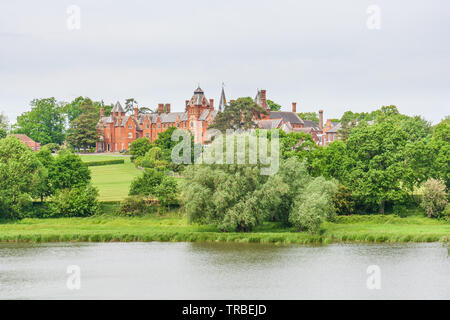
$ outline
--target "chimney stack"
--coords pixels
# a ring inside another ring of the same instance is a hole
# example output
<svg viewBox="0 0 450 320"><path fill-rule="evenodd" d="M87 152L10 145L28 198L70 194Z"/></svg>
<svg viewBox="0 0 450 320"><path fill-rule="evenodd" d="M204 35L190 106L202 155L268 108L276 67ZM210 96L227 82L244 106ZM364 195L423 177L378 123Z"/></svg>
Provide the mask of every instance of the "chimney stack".
<svg viewBox="0 0 450 320"><path fill-rule="evenodd" d="M158 108L157 113L160 114L164 112L164 104L158 104Z"/></svg>
<svg viewBox="0 0 450 320"><path fill-rule="evenodd" d="M211 109L214 109L214 99L209 99L209 101Z"/></svg>
<svg viewBox="0 0 450 320"><path fill-rule="evenodd" d="M319 110L319 127L322 131L323 127L323 110L321 110L323 109Z"/></svg>
<svg viewBox="0 0 450 320"><path fill-rule="evenodd" d="M296 113L296 102L292 102L292 112L295 113Z"/></svg>
<svg viewBox="0 0 450 320"><path fill-rule="evenodd" d="M100 118L101 120L104 116L104 110L103 106L100 110Z"/></svg>
<svg viewBox="0 0 450 320"><path fill-rule="evenodd" d="M139 111L139 110L137 106L135 106L134 109L134 115L137 119Z"/></svg>
<svg viewBox="0 0 450 320"><path fill-rule="evenodd" d="M268 109L268 107L266 101L266 90L262 89L261 92L261 99L262 107Z"/></svg>
<svg viewBox="0 0 450 320"><path fill-rule="evenodd" d="M171 105L170 104L166 104L165 107L166 111L165 109L165 112L170 113L171 111L170 112Z"/></svg>

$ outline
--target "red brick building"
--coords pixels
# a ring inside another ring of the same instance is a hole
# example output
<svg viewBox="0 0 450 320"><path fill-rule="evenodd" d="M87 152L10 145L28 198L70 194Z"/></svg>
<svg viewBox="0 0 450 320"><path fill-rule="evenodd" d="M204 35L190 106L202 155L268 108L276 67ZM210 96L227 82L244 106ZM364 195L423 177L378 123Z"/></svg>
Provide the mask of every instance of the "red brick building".
<svg viewBox="0 0 450 320"><path fill-rule="evenodd" d="M127 115L118 101L113 109L110 116L105 116L102 108L97 128L99 135L99 140L96 147L97 152L118 152L122 150L128 150L129 144L137 138L144 137L152 141L156 140L159 133L164 131L171 127L176 127L180 129L190 130L194 136L195 142L200 143L207 141L206 131L214 121L217 113L222 111L226 106L226 100L224 90L222 89L218 111L214 107L214 99L207 99L202 89L198 86L190 100L185 100L185 112L171 112L171 104L159 104L155 113L140 114L136 106L132 115ZM292 111L270 111L266 97L266 90L258 90L254 101L260 106L269 112L256 122L260 128L269 129L279 128L287 132L296 131L310 133L317 143L321 144L323 121L318 125L312 121L300 119L296 111L296 102L292 103ZM323 119L323 111L319 117Z"/></svg>
<svg viewBox="0 0 450 320"><path fill-rule="evenodd" d="M8 136L12 136L19 139L23 143L32 150L34 151L38 151L40 149L41 145L41 144L36 142L26 135L24 134L12 134Z"/></svg>

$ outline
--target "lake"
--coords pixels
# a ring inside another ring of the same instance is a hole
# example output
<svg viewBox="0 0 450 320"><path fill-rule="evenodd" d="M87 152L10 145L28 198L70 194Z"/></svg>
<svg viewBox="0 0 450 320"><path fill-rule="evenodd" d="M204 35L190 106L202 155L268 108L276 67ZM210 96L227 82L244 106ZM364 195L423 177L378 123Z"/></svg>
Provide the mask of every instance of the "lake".
<svg viewBox="0 0 450 320"><path fill-rule="evenodd" d="M0 244L0 299L450 299L450 259L447 247L439 243L409 244L336 244L321 246L282 246L255 244L221 243L153 243L90 243Z"/></svg>

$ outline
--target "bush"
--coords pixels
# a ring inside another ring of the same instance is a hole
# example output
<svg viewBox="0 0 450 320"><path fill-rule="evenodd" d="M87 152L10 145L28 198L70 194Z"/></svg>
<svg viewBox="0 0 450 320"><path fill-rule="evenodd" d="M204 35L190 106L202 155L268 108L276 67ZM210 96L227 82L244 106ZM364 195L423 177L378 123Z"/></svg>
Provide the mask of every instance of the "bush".
<svg viewBox="0 0 450 320"><path fill-rule="evenodd" d="M355 202L353 198L351 190L344 185L339 183L338 188L336 193L333 197L333 202L336 209L336 213L339 215L346 215L353 214L355 211Z"/></svg>
<svg viewBox="0 0 450 320"><path fill-rule="evenodd" d="M113 164L124 164L125 159L116 159L114 160L109 160L97 161L85 162L85 165L89 167L94 166L115 165Z"/></svg>
<svg viewBox="0 0 450 320"><path fill-rule="evenodd" d="M59 151L61 147L59 147L61 146L55 143L50 143L45 145L41 148L46 148L50 150L53 153Z"/></svg>
<svg viewBox="0 0 450 320"><path fill-rule="evenodd" d="M450 221L450 204L447 204L442 214L442 215L446 220Z"/></svg>
<svg viewBox="0 0 450 320"><path fill-rule="evenodd" d="M442 213L445 208L447 204L447 199L446 186L443 180L439 180L431 178L426 181L424 185L424 189L422 197L421 207L425 210L428 217L438 217Z"/></svg>
<svg viewBox="0 0 450 320"><path fill-rule="evenodd" d="M150 202L145 198L142 196L137 195L135 196L130 196L125 199L121 204L119 209L119 213L120 215L129 216L138 216L146 214L151 212L153 207L152 207Z"/></svg>
<svg viewBox="0 0 450 320"><path fill-rule="evenodd" d="M88 185L84 187L78 187L70 189L65 189L58 191L52 199L51 210L54 216L69 217L81 217L90 216L99 213L98 191L95 187Z"/></svg>
<svg viewBox="0 0 450 320"><path fill-rule="evenodd" d="M151 142L146 138L142 137L137 139L132 142L131 143L129 147L129 154L133 155L135 157L143 157L149 151L152 146Z"/></svg>

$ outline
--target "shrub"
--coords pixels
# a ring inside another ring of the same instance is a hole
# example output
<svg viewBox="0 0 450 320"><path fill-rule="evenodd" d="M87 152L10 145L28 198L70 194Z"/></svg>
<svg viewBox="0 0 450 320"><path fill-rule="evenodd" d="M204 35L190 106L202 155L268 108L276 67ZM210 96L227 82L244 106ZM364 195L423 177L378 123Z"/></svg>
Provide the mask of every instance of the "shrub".
<svg viewBox="0 0 450 320"><path fill-rule="evenodd" d="M447 204L442 214L442 215L446 220L450 221L450 204Z"/></svg>
<svg viewBox="0 0 450 320"><path fill-rule="evenodd" d="M61 147L59 147L61 146L55 143L49 143L45 145L41 148L46 148L52 152L53 153L59 151Z"/></svg>
<svg viewBox="0 0 450 320"><path fill-rule="evenodd" d="M431 178L426 181L424 185L424 189L422 197L421 207L425 210L428 217L436 217L440 215L446 207L447 203L447 199L446 186L443 180L439 180Z"/></svg>
<svg viewBox="0 0 450 320"><path fill-rule="evenodd" d="M57 157L52 165L49 169L49 178L51 182L55 189L69 189L73 187L82 187L87 185L91 179L90 172L89 168L84 164L79 156L71 153L65 150L60 150Z"/></svg>
<svg viewBox="0 0 450 320"><path fill-rule="evenodd" d="M303 193L298 196L289 215L289 220L293 226L300 230L298 231L307 230L311 233L315 233L318 232L323 221L327 220L331 221L334 220L335 210L332 199L333 195L336 193L337 185L331 181L327 181L322 177L318 177L311 182L304 191Z"/></svg>
<svg viewBox="0 0 450 320"><path fill-rule="evenodd" d="M151 142L146 138L142 137L137 139L132 142L131 143L129 147L129 154L133 155L135 157L145 156L145 154L149 151L152 146Z"/></svg>
<svg viewBox="0 0 450 320"><path fill-rule="evenodd" d="M94 166L115 165L113 164L124 164L124 159L115 159L113 160L93 161L89 162L85 162L85 165L89 167Z"/></svg>
<svg viewBox="0 0 450 320"><path fill-rule="evenodd" d="M351 190L343 184L339 184L338 187L336 194L333 197L333 202L336 209L336 213L339 215L344 215L353 214L355 211L355 202L353 198Z"/></svg>
<svg viewBox="0 0 450 320"><path fill-rule="evenodd" d="M65 189L58 191L52 199L51 208L54 216L69 217L81 217L90 216L99 213L98 191L95 187L88 185L84 187L77 187L70 189Z"/></svg>
<svg viewBox="0 0 450 320"><path fill-rule="evenodd" d="M148 200L142 196L136 195L134 196L130 196L124 199L121 204L119 209L119 213L120 215L129 216L139 216L148 213L150 213L152 207Z"/></svg>

